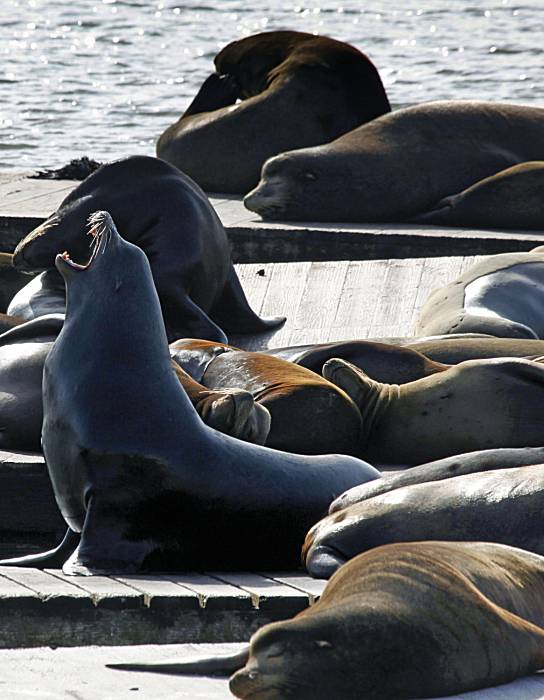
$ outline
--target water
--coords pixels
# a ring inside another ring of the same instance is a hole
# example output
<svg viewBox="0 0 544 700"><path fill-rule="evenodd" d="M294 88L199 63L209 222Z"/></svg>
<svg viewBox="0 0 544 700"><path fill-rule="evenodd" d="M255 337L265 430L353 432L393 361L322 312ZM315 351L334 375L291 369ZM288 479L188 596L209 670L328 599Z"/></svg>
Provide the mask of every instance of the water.
<svg viewBox="0 0 544 700"><path fill-rule="evenodd" d="M212 58L228 41L260 31L287 28L329 35L352 43L367 53L379 68L393 107L435 99L486 99L543 105L544 0L517 2L510 0L380 0L339 2L268 0L38 0L0 0L0 169L17 168L56 167L84 154L101 161L131 154L154 154L155 139L187 106L203 79L213 70Z"/></svg>

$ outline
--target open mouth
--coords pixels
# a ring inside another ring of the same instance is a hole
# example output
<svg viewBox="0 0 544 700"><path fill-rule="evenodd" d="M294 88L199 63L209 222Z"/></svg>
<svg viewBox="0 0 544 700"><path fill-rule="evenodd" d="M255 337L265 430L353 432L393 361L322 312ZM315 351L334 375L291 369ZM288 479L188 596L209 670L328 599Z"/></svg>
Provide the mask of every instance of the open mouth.
<svg viewBox="0 0 544 700"><path fill-rule="evenodd" d="M89 228L86 234L92 237L90 245L91 254L87 263L78 263L71 259L69 252L67 251L57 255L56 259L67 265L72 269L79 271L87 270L91 266L98 256L104 252L112 230L114 225L109 212L100 211L94 213L89 217L88 222Z"/></svg>

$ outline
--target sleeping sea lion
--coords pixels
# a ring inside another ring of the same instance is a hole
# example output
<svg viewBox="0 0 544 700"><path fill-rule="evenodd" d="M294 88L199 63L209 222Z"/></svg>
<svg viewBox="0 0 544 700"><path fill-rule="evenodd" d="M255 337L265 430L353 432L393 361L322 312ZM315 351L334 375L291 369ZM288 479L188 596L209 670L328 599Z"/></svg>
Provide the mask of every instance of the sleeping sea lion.
<svg viewBox="0 0 544 700"><path fill-rule="evenodd" d="M441 288L434 290L421 309L415 330L415 336L453 333L476 332L502 337L544 339L544 252L531 251L526 253L507 253L490 256L465 271L460 277Z"/></svg>
<svg viewBox="0 0 544 700"><path fill-rule="evenodd" d="M330 38L292 31L273 31L253 35L230 43L218 53L214 60L217 72L206 79L195 99L178 121L166 129L157 142L157 155L180 168L208 191L235 193L245 193L257 184L263 163L270 157L287 150L325 143L390 110L389 102L377 70L370 60L353 46Z"/></svg>
<svg viewBox="0 0 544 700"><path fill-rule="evenodd" d="M346 391L359 407L363 421L361 455L375 464L413 465L461 453L489 448L542 446L544 434L540 415L544 407L544 367L541 363L523 359L500 358L488 360L471 360L452 366L444 371L403 385L377 383L358 368L340 359L329 360L323 367L323 375Z"/></svg>
<svg viewBox="0 0 544 700"><path fill-rule="evenodd" d="M416 105L385 114L324 145L290 151L269 159L263 166L259 185L244 198L245 206L265 218L274 220L359 222L382 221L405 221L434 208L437 202L511 166L534 160L544 160L544 109L514 104L477 101L441 101Z"/></svg>
<svg viewBox="0 0 544 700"><path fill-rule="evenodd" d="M389 543L428 540L471 541L493 541L544 554L544 529L541 525L540 513L544 496L544 464L540 464L457 476L452 478L407 486L361 501L329 515L312 527L306 538L303 549L303 558L310 574L318 578L327 578L344 563L361 552Z"/></svg>

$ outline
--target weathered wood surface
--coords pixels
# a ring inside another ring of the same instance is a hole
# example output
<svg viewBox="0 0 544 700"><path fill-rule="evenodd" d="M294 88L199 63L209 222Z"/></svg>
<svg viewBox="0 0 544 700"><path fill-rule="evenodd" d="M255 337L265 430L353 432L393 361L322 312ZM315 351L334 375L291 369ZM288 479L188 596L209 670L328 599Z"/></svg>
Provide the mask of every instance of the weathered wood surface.
<svg viewBox="0 0 544 700"><path fill-rule="evenodd" d="M260 626L271 621L290 617L315 602L325 585L325 581L316 581L298 573L261 574L236 572L172 574L159 576L120 576L67 577L59 570L40 570L0 566L0 648L43 646L73 646L95 644L119 644L194 642L230 642L246 640Z"/></svg>
<svg viewBox="0 0 544 700"><path fill-rule="evenodd" d="M544 233L535 232L442 228L390 223L343 224L264 222L258 216L244 208L240 197L210 193L210 198L224 225L232 244L234 261L242 263L258 262L348 260L487 254L529 249L544 242ZM48 216L78 183L70 180L40 180L28 178L28 173L6 173L0 173L0 250L12 251L19 240Z"/></svg>
<svg viewBox="0 0 544 700"><path fill-rule="evenodd" d="M2 697L11 700L22 698L52 699L69 698L80 700L132 700L136 698L160 698L166 700L233 700L228 685L228 679L197 676L173 676L140 672L122 672L104 667L107 663L160 662L236 653L242 649L242 644L186 644L182 645L159 645L57 648L5 649L0 651L0 686ZM501 686L479 690L460 695L449 696L448 700L542 700L544 696L544 673L529 676Z"/></svg>
<svg viewBox="0 0 544 700"><path fill-rule="evenodd" d="M408 260L391 260L277 263L238 265L237 270L251 305L262 316L282 314L288 318L283 327L255 336L231 336L230 343L252 350L350 339L412 337L418 313L432 290L452 281L468 268L480 260L483 256L461 256L434 258L415 258Z"/></svg>

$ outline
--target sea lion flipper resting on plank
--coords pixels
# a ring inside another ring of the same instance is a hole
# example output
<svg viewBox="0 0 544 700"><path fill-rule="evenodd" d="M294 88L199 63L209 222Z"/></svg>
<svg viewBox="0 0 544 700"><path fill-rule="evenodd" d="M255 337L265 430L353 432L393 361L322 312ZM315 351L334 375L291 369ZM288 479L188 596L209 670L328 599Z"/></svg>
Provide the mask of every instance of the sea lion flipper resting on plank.
<svg viewBox="0 0 544 700"><path fill-rule="evenodd" d="M157 155L180 168L208 191L216 192L245 193L257 184L262 165L267 158L285 151L327 142L391 109L379 73L370 60L353 46L327 37L292 31L273 31L261 33L232 42L222 49L214 59L218 75L208 77L191 105L179 119L165 130L157 141Z"/></svg>
<svg viewBox="0 0 544 700"><path fill-rule="evenodd" d="M340 454L309 457L280 452L231 438L205 426L191 405L172 368L163 320L149 264L142 250L121 238L107 212L92 216L93 252L87 265L74 263L67 253L56 257L56 264L67 284L67 310L65 324L45 362L43 390L44 419L42 431L43 450L58 505L70 528L83 534L77 550L63 568L69 574L89 574L101 572L151 570L296 565L306 529L327 509L331 499L353 485L380 476L378 471L360 460ZM118 358L125 348L131 348L120 365ZM221 547L216 546L217 531L222 533Z"/></svg>
<svg viewBox="0 0 544 700"><path fill-rule="evenodd" d="M518 549L490 543L419 542L379 547L352 560L331 578L318 602L290 620L267 624L252 636L250 645L235 654L175 662L107 664L110 668L178 674L217 675L242 667L231 679L230 688L236 697L257 700L283 700L289 696L301 700L378 700L423 697L439 697L499 685L540 669L544 663L544 558Z"/></svg>
<svg viewBox="0 0 544 700"><path fill-rule="evenodd" d="M223 342L227 338L215 321L214 313L223 318L231 314L230 330L236 332L238 323L245 332L261 332L283 324L285 317L260 318L250 308L232 265L228 240L222 224L206 196L199 186L173 166L159 159L145 156L133 156L103 165L76 187L63 201L57 211L19 243L14 254L14 265L21 270L39 270L53 267L56 253L68 249L76 259L83 260L88 256L88 239L85 233L86 221L92 212L102 208L111 211L127 239L143 249L149 260L165 320L169 340L185 337L200 337ZM223 313L223 293L227 307Z"/></svg>

